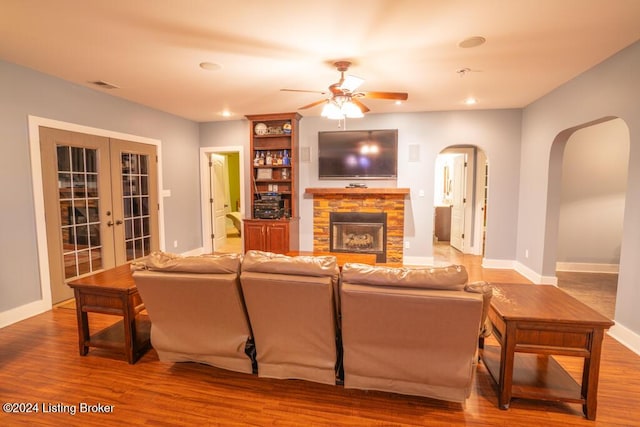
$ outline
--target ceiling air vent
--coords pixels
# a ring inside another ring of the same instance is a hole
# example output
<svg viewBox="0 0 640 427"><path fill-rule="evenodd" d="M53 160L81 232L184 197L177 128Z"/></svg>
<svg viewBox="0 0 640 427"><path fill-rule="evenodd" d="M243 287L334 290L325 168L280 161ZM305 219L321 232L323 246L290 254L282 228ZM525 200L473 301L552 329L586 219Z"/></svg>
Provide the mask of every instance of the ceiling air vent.
<svg viewBox="0 0 640 427"><path fill-rule="evenodd" d="M89 82L92 84L100 87L106 89L115 89L119 88L119 87L113 84L100 80L99 81L95 81Z"/></svg>

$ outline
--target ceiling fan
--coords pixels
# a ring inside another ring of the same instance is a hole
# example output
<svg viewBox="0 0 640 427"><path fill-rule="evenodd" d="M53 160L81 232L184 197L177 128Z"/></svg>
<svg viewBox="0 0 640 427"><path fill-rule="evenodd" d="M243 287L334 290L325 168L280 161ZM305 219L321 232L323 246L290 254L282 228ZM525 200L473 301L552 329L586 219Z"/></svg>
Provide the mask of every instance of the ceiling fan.
<svg viewBox="0 0 640 427"><path fill-rule="evenodd" d="M300 107L299 109L308 109L323 104L324 105L321 115L333 119L356 118L361 117L370 110L359 98L384 99L403 101L408 99L408 94L403 92L383 92L377 91L359 92L355 90L365 81L361 78L345 74L351 64L349 61L338 61L333 64L341 74L340 81L329 86L331 96ZM319 91L311 91L291 89L281 89L282 91L305 92L317 92ZM324 94L327 92L319 92Z"/></svg>

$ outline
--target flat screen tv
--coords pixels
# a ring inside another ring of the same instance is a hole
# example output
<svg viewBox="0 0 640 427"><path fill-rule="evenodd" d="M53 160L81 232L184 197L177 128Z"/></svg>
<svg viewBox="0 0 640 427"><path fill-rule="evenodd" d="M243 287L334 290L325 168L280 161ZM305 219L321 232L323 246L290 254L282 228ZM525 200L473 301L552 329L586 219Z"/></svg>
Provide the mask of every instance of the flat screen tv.
<svg viewBox="0 0 640 427"><path fill-rule="evenodd" d="M387 130L328 131L318 133L319 179L397 179L397 129L389 129Z"/></svg>

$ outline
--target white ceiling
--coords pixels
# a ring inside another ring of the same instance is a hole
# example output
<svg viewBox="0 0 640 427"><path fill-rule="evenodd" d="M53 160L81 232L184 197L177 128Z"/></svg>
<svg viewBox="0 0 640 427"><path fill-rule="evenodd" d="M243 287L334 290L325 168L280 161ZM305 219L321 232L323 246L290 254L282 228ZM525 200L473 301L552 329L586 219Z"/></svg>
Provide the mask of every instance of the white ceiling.
<svg viewBox="0 0 640 427"><path fill-rule="evenodd" d="M401 105L385 100L365 100L372 113L430 111L471 108L486 109L523 107L627 46L640 39L640 0L235 0L0 0L0 58L88 87L196 121L224 120L220 113L227 108L235 120L249 114L293 111L322 97L319 93L280 92L280 88L323 90L340 78L332 64L336 60L348 59L354 63L348 73L365 79L360 91L408 91L409 99ZM487 38L485 45L468 49L457 47L460 41L473 35ZM117 89L96 88L90 82L100 80L115 84ZM222 67L215 72L199 68L201 62L217 63ZM477 97L478 104L469 108L462 103L467 96ZM304 115L319 115L321 107L299 111ZM473 70L461 78L456 71L465 67Z"/></svg>

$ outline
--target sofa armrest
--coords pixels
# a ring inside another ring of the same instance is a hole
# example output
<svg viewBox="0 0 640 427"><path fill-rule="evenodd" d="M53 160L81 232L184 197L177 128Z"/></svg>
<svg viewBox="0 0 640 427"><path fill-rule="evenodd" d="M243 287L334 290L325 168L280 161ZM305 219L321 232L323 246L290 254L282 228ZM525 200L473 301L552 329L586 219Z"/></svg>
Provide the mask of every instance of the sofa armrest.
<svg viewBox="0 0 640 427"><path fill-rule="evenodd" d="M466 284L464 290L467 292L483 294L483 302L482 317L480 335L482 337L486 337L490 336L492 332L492 328L488 317L488 313L493 293L493 287L488 282L480 281Z"/></svg>

